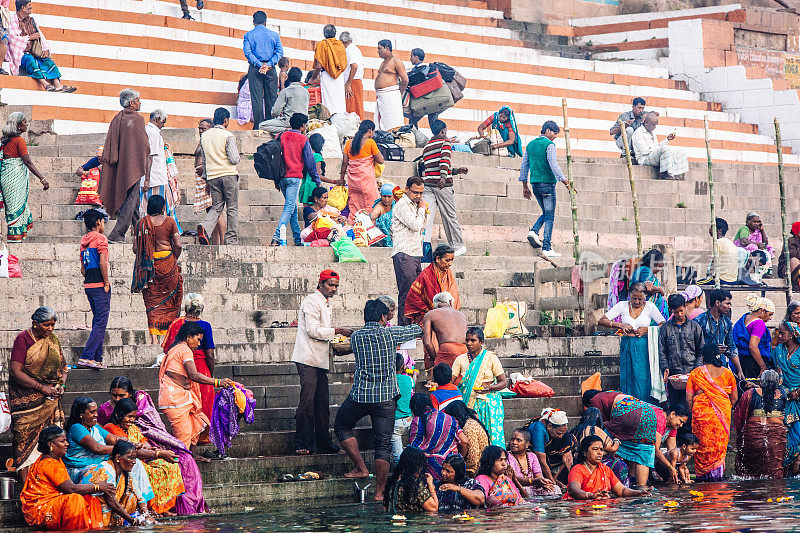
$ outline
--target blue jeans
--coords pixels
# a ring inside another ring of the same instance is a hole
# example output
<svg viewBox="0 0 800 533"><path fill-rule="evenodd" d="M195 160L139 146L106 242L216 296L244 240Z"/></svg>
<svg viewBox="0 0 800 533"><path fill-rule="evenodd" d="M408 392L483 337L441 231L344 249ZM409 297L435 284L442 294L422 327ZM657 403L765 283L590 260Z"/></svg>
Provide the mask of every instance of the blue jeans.
<svg viewBox="0 0 800 533"><path fill-rule="evenodd" d="M91 310L93 314L92 329L89 337L82 353L81 358L91 360L98 362L102 362L103 358L103 345L109 316L110 308L111 292L105 292L104 288L101 287L97 288L84 288L85 292L90 304Z"/></svg>
<svg viewBox="0 0 800 533"><path fill-rule="evenodd" d="M556 206L556 184L552 183L531 183L532 192L542 210L542 216L541 214L531 229L537 234L543 225L544 227L544 233L542 241L542 250L551 250L551 239L554 222L554 217Z"/></svg>
<svg viewBox="0 0 800 533"><path fill-rule="evenodd" d="M276 230L273 236L273 240L278 240L280 235L280 229L282 225L289 224L294 237L295 245L303 245L300 236L300 229L298 219L298 213L297 204L301 182L300 178L282 178L279 183L279 187L285 199L285 205Z"/></svg>

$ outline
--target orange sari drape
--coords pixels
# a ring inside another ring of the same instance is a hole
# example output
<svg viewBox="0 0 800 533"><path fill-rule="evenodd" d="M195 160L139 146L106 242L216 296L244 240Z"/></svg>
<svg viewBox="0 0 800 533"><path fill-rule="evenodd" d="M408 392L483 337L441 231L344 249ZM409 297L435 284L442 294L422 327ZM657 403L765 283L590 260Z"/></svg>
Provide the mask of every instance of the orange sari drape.
<svg viewBox="0 0 800 533"><path fill-rule="evenodd" d="M425 314L433 308L433 299L438 293L448 292L454 297L453 308L458 310L461 306L458 290L452 268L444 270L439 269L434 262L424 269L411 286L405 301L405 316L420 325Z"/></svg>
<svg viewBox="0 0 800 533"><path fill-rule="evenodd" d="M65 464L60 460L44 456L31 466L20 497L21 506L26 522L32 526L38 526L53 530L88 530L103 527L103 519L100 500L90 495L70 494L63 493L56 487L69 479Z"/></svg>
<svg viewBox="0 0 800 533"><path fill-rule="evenodd" d="M319 62L323 69L333 78L338 78L341 73L347 68L347 60L346 51L344 45L339 39L333 38L329 38L318 43L315 49L314 59Z"/></svg>
<svg viewBox="0 0 800 533"><path fill-rule="evenodd" d="M726 368L720 378L713 378L705 365L695 369L690 373L687 385L687 392L691 394L703 391L694 397L692 412L692 430L700 442L700 447L694 456L695 466L695 471L698 476L706 474L724 465L730 434L730 426L732 406L729 395L736 386L736 380L732 372Z"/></svg>

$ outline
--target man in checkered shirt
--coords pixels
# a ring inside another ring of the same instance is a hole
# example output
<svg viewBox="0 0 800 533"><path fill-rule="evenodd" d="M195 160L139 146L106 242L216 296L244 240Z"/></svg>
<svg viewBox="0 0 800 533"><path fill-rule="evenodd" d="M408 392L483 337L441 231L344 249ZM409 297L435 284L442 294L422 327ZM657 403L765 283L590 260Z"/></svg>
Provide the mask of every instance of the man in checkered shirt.
<svg viewBox="0 0 800 533"><path fill-rule="evenodd" d="M422 330L418 325L386 327L390 312L384 303L377 299L367 301L364 310L365 326L350 337L356 365L352 390L349 395L338 409L334 424L335 434L356 467L344 477L357 478L367 477L369 472L361 455L353 429L362 418L369 415L372 421L375 464L376 492L375 499L382 501L388 474L391 451L391 439L394 428L396 402L400 395L395 372L395 358L398 345L413 339L421 338Z"/></svg>

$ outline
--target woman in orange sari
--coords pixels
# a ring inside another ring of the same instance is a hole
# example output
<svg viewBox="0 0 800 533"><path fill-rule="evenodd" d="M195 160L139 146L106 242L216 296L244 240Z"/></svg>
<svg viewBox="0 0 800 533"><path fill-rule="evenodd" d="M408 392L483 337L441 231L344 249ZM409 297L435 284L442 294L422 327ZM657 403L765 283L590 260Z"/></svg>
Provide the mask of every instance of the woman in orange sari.
<svg viewBox="0 0 800 533"><path fill-rule="evenodd" d="M141 432L135 423L138 415L136 402L130 398L124 398L117 401L109 423L103 427L106 431L129 441L140 448L136 455L142 459L143 465L153 490L155 497L148 502L150 509L157 514L166 514L175 506L177 498L185 492L184 484L179 465L175 462L176 454L170 450L163 450L154 448Z"/></svg>
<svg viewBox="0 0 800 533"><path fill-rule="evenodd" d="M67 437L63 429L57 426L43 428L38 438L39 459L31 466L20 496L20 501L25 520L29 525L56 530L84 530L101 528L103 524L100 499L91 495L95 493L102 493L103 497L116 502L114 495L115 487L107 482L76 484L71 481L62 459L65 455L68 447ZM130 519L129 515L125 514L126 518Z"/></svg>
<svg viewBox="0 0 800 533"><path fill-rule="evenodd" d="M375 124L369 120L363 120L352 140L346 142L343 152L343 159L341 165L340 184L345 185L345 173L347 176L349 219L350 223L354 222L356 214L363 209L371 210L376 201L380 198L377 185L377 181L374 167L376 163L383 164L384 159L373 139Z"/></svg>
<svg viewBox="0 0 800 533"><path fill-rule="evenodd" d="M163 410L171 425L173 435L185 444L187 448L197 443L201 434L210 426L210 420L202 411L201 395L199 385L204 384L219 387L229 387L232 383L230 379L213 379L198 372L195 365L193 350L197 349L203 337L203 328L195 322L186 322L181 326L174 343L161 364L159 374L159 408Z"/></svg>
<svg viewBox="0 0 800 533"><path fill-rule="evenodd" d="M170 326L162 346L166 355L172 346L182 325L186 322L195 322L203 328L204 334L200 345L194 351L194 360L197 371L209 378L213 378L215 349L212 327L208 322L200 319L204 306L204 300L201 294L189 293L184 297L183 304L185 316L175 320ZM202 410L207 417L211 418L212 411L215 395L213 385L199 385L201 394Z"/></svg>
<svg viewBox="0 0 800 533"><path fill-rule="evenodd" d="M405 301L405 316L415 323L421 325L424 315L433 308L433 297L442 292L449 292L453 298L452 307L456 310L460 309L460 298L454 274L451 268L455 255L455 251L449 244L441 244L433 251L433 259L430 265L424 269L411 286Z"/></svg>
<svg viewBox="0 0 800 533"><path fill-rule="evenodd" d="M626 487L616 476L611 468L603 464L604 446L603 440L598 435L589 435L581 441L576 463L569 472L567 492L562 499L589 500L596 500L614 497L632 497L648 493L649 489L641 490L636 490Z"/></svg>
<svg viewBox="0 0 800 533"><path fill-rule="evenodd" d="M694 456L697 481L720 481L724 473L725 461L730 434L731 411L738 398L736 379L732 372L724 366L717 343L706 343L702 349L704 364L690 372L686 388L686 398L692 414L692 430L700 442L700 447Z"/></svg>

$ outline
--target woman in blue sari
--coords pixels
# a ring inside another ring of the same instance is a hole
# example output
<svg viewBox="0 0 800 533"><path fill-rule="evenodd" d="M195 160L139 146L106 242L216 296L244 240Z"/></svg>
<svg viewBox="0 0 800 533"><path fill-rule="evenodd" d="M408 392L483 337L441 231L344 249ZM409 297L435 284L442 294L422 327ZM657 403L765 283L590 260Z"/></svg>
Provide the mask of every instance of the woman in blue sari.
<svg viewBox="0 0 800 533"><path fill-rule="evenodd" d="M480 137L487 137L486 130L490 128L497 129L503 141L499 143L492 144L491 149L498 149L508 147L508 152L510 157L522 156L523 150L521 139L518 130L513 110L508 106L503 106L499 111L485 120L478 128L478 133Z"/></svg>
<svg viewBox="0 0 800 533"><path fill-rule="evenodd" d="M478 418L487 430L491 444L498 446L505 446L505 440L503 427L504 421L504 410L502 398L499 392L509 385L501 363L497 355L483 348L484 336L482 329L475 327L467 329L466 342L468 352L457 357L453 363L453 380L459 387L462 393L463 399L469 408L475 410Z"/></svg>
<svg viewBox="0 0 800 533"><path fill-rule="evenodd" d="M747 378L759 378L763 371L774 366L771 355L771 334L766 325L770 320L776 310L773 302L767 298L759 296L755 293L749 293L745 299L749 310L735 324L731 333L739 353L739 361L743 372Z"/></svg>
<svg viewBox="0 0 800 533"><path fill-rule="evenodd" d="M664 266L664 258L662 253L656 249L652 249L643 256L640 265L634 270L629 283L643 283L646 288L647 301L653 302L664 317L670 316L669 315L666 301L664 297L666 293L657 277Z"/></svg>
<svg viewBox="0 0 800 533"><path fill-rule="evenodd" d="M782 384L787 393L787 401L784 409L785 423L788 429L784 465L786 477L793 477L800 474L800 325L794 322L785 321L779 327L776 334L779 343L772 351L772 359L782 375Z"/></svg>

